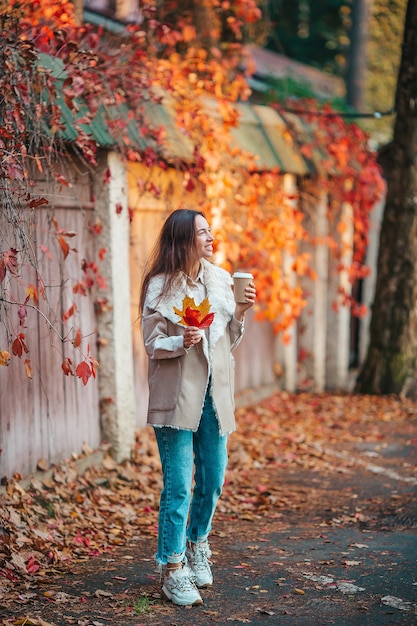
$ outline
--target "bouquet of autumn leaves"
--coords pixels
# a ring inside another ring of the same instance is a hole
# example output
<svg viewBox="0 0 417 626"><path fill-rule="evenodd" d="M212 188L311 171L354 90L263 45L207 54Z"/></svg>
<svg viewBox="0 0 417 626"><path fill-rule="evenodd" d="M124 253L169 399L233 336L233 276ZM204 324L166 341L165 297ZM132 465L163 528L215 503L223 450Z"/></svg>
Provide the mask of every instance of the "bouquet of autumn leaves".
<svg viewBox="0 0 417 626"><path fill-rule="evenodd" d="M174 306L174 311L180 318L179 323L185 326L193 326L203 330L209 327L213 321L215 312L209 313L210 305L209 298L205 298L198 306L195 302L193 297L185 296L182 302L182 308L181 310Z"/></svg>

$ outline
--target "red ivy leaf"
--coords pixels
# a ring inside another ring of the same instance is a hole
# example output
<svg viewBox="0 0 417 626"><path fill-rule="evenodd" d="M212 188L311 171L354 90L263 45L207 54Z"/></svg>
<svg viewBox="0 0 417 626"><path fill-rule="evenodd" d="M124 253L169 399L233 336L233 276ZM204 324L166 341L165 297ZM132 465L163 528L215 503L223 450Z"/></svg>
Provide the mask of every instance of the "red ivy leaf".
<svg viewBox="0 0 417 626"><path fill-rule="evenodd" d="M40 247L41 251L52 261L52 256L50 252L46 246L42 244Z"/></svg>
<svg viewBox="0 0 417 626"><path fill-rule="evenodd" d="M87 290L85 281L81 281L73 285L72 289L74 294L82 294L80 295L86 296L87 294Z"/></svg>
<svg viewBox="0 0 417 626"><path fill-rule="evenodd" d="M89 227L92 233L98 235L102 232L103 228L102 224L98 221L94 223L95 224L91 223L90 222Z"/></svg>
<svg viewBox="0 0 417 626"><path fill-rule="evenodd" d="M6 265L3 258L0 258L0 283L3 282L4 279L6 274Z"/></svg>
<svg viewBox="0 0 417 626"><path fill-rule="evenodd" d="M26 569L29 574L33 574L37 572L40 568L40 567L36 562L34 557L32 556L30 556L27 563L26 568Z"/></svg>
<svg viewBox="0 0 417 626"><path fill-rule="evenodd" d="M20 358L22 355L23 350L22 345L22 344L19 338L17 338L13 341L12 346L12 353Z"/></svg>
<svg viewBox="0 0 417 626"><path fill-rule="evenodd" d="M64 176L60 174L56 174L54 177L57 182L58 182L62 185L68 187L72 187L72 185Z"/></svg>
<svg viewBox="0 0 417 626"><path fill-rule="evenodd" d="M8 251L3 253L3 261L8 270L13 274L16 274L18 266L17 257L17 250L11 247Z"/></svg>
<svg viewBox="0 0 417 626"><path fill-rule="evenodd" d="M82 361L84 362L79 363L76 369L76 374L82 381L84 385L86 385L92 373L91 369L89 365L86 361Z"/></svg>
<svg viewBox="0 0 417 626"><path fill-rule="evenodd" d="M23 333L19 333L19 334L15 339L12 344L12 351L14 355L19 357L19 359L22 355L24 351L26 353L30 352L25 342L25 336Z"/></svg>
<svg viewBox="0 0 417 626"><path fill-rule="evenodd" d="M68 358L65 358L61 366L64 373L67 377L69 375L74 376L73 362L72 362L71 358L67 357Z"/></svg>
<svg viewBox="0 0 417 626"><path fill-rule="evenodd" d="M19 308L17 314L18 312L19 322L20 326L24 326L26 317L27 317L27 308L25 305L21 305Z"/></svg>
<svg viewBox="0 0 417 626"><path fill-rule="evenodd" d="M190 177L185 185L185 190L188 192L190 192L194 190L196 186L194 182Z"/></svg>
<svg viewBox="0 0 417 626"><path fill-rule="evenodd" d="M74 302L69 309L63 314L62 319L64 322L74 315L77 309L76 305Z"/></svg>
<svg viewBox="0 0 417 626"><path fill-rule="evenodd" d="M42 197L40 198L32 199L28 204L29 207L32 208L44 205L45 204L49 204L49 201Z"/></svg>

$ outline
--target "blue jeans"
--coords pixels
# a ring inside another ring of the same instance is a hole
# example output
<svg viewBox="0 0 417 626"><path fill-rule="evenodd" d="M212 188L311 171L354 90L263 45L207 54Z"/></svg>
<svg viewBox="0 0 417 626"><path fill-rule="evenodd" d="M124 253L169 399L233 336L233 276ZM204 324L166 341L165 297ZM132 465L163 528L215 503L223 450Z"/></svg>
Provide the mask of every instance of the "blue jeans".
<svg viewBox="0 0 417 626"><path fill-rule="evenodd" d="M158 549L155 559L160 567L168 563L179 563L184 559L187 539L193 542L205 540L209 534L217 502L221 494L228 459L227 454L227 435L221 435L211 396L207 392L198 430L195 432L168 427L156 427L154 430L161 460L163 476L163 488L160 499L158 534ZM194 464L195 468L194 479L195 483L191 501L192 483Z"/></svg>

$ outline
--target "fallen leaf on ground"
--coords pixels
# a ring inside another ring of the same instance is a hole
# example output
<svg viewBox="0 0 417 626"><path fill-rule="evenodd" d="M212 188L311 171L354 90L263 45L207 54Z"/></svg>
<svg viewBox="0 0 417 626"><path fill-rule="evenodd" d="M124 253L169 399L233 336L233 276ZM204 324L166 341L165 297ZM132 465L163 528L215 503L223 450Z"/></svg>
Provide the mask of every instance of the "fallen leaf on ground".
<svg viewBox="0 0 417 626"><path fill-rule="evenodd" d="M28 580L61 570L128 543L134 536L156 537L159 497L162 485L160 461L152 428L143 428L138 431L132 459L120 464L108 455L99 467L90 467L81 474L71 462L56 467L43 479L42 474L32 480L27 488L11 479L0 497L0 586L20 580ZM260 517L281 520L283 512L300 510L308 504L314 511L315 491L312 486L295 488L291 492L272 477L273 470L301 468L314 472L349 473L353 461L349 455L333 457L326 454L325 445L342 446L350 442L384 441L384 434L407 424L407 420L415 417L415 406L410 400L389 396L374 396L300 393L295 395L283 391L257 404L236 410L237 431L229 438L229 463L223 492L216 514L236 519L253 521ZM337 510L336 502L334 512L320 525L349 525L367 522L366 514L353 510ZM345 564L351 566L360 563L352 560ZM237 568L250 567L242 563Z"/></svg>

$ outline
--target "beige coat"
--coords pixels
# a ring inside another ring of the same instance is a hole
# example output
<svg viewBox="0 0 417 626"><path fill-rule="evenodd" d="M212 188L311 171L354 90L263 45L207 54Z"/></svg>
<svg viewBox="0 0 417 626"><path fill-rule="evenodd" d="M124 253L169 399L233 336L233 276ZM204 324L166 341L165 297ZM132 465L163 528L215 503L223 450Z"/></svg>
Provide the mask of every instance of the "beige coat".
<svg viewBox="0 0 417 626"><path fill-rule="evenodd" d="M143 337L149 360L148 374L149 392L148 423L154 426L167 426L194 431L198 428L211 371L212 381L212 395L222 435L235 430L234 405L234 359L231 353L241 341L244 331L243 325L234 316L235 304L231 287L232 281L229 273L203 259L203 279L211 306L210 311L215 313L213 322L200 343L186 350L183 346L183 335L185 327L178 323L180 318L174 311L174 306L182 310L182 301L187 292L187 285L185 277L174 298L158 300L164 282L161 276L154 277L150 282L146 298L142 322Z"/></svg>

